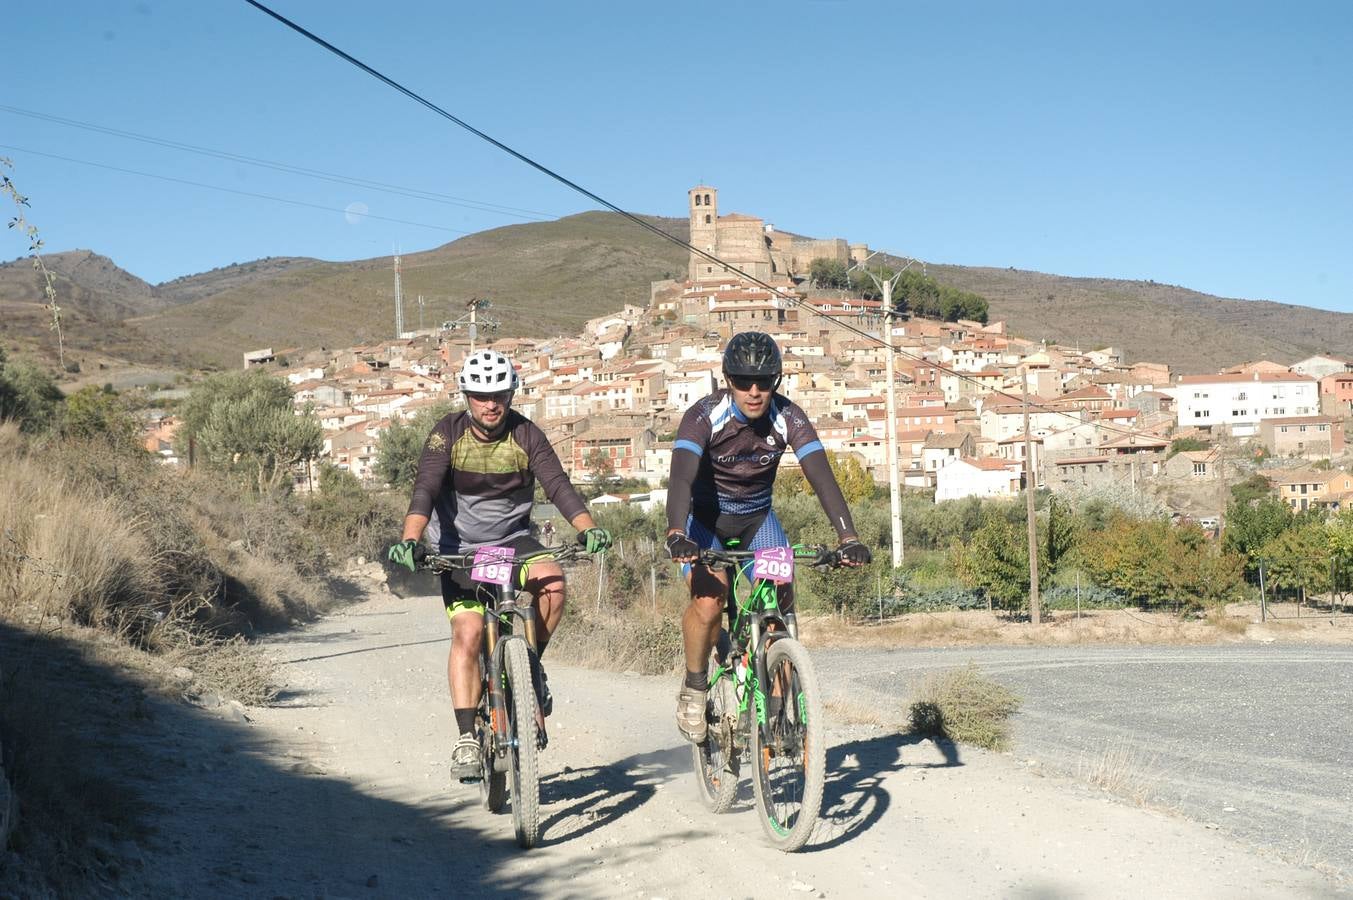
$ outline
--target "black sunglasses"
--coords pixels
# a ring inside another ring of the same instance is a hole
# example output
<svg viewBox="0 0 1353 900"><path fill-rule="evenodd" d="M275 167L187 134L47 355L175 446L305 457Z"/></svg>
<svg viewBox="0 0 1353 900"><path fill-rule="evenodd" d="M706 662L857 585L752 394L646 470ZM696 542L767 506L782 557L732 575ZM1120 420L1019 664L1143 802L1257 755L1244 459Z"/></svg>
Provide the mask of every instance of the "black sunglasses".
<svg viewBox="0 0 1353 900"><path fill-rule="evenodd" d="M467 397L478 402L485 403L496 401L500 403L505 404L509 401L512 395L512 391L507 390L498 392L486 393L466 392Z"/></svg>
<svg viewBox="0 0 1353 900"><path fill-rule="evenodd" d="M739 391L750 391L754 385L764 392L772 392L778 384L779 380L778 376L749 377L728 375L728 382Z"/></svg>

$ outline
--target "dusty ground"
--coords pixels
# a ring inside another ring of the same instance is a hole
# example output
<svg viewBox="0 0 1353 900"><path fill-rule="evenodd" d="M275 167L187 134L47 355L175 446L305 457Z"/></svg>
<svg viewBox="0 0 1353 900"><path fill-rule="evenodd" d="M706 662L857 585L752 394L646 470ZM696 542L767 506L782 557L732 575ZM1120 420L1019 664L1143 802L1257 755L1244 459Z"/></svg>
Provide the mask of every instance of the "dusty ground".
<svg viewBox="0 0 1353 900"><path fill-rule="evenodd" d="M479 807L477 789L449 784L446 764L452 724L443 682L447 628L438 602L383 596L271 641L267 650L285 665L286 691L272 708L201 710L151 697L141 710L114 718L126 727L99 737L105 758L124 761L124 780L153 804L139 825L107 848L112 872L103 874L104 893L157 896L348 897L521 894L552 897L853 896L882 891L898 896L1136 896L1151 891L1176 897L1333 895L1342 888L1313 869L1288 865L1181 818L1133 807L1076 782L1032 775L1016 758L912 739L878 728L837 722L829 731L829 780L823 826L807 851L788 857L764 846L747 791L732 814L711 818L697 801L686 747L674 731L672 678L648 678L551 667L557 709L543 763L544 846L524 853L513 844L510 815L490 816Z"/></svg>
<svg viewBox="0 0 1353 900"><path fill-rule="evenodd" d="M915 613L877 623L847 625L834 617L809 618L801 622L805 635L818 646L934 647L965 646L1102 644L1111 645L1190 645L1224 643L1294 643L1353 644L1353 615L1315 615L1306 607L1297 618L1294 604L1270 606L1270 618L1262 622L1258 605L1232 604L1220 613L1205 618L1185 619L1170 613L1121 610L1053 611L1045 612L1041 627L986 611Z"/></svg>

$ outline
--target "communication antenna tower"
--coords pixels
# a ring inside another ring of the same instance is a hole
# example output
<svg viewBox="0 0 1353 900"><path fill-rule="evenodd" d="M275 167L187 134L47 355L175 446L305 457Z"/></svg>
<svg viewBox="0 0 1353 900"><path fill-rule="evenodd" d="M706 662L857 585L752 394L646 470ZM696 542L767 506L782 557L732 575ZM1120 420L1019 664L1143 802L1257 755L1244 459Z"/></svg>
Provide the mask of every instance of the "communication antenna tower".
<svg viewBox="0 0 1353 900"><path fill-rule="evenodd" d="M401 258L397 251L394 257L394 268L395 284L394 291L395 309L396 339L402 338L404 331L401 276Z"/></svg>

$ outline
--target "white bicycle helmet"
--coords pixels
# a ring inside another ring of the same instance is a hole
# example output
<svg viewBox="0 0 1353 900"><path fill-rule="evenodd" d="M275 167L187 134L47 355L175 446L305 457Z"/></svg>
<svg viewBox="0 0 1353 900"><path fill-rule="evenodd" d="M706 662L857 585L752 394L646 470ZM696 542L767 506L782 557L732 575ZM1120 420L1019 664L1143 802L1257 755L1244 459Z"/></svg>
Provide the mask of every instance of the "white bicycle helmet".
<svg viewBox="0 0 1353 900"><path fill-rule="evenodd" d="M501 353L491 350L483 350L471 355L466 359L458 378L458 386L463 392L482 393L493 393L505 390L517 390L519 383L518 376L510 360Z"/></svg>

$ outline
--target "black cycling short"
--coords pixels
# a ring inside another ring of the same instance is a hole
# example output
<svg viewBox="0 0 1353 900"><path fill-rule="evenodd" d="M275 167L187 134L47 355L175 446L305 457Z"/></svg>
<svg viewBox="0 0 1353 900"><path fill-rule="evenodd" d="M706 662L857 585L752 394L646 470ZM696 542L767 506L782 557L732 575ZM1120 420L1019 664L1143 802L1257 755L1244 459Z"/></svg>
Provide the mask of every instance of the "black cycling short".
<svg viewBox="0 0 1353 900"><path fill-rule="evenodd" d="M442 573L441 578L441 592L448 617L453 618L460 613L470 611L483 616L486 601L492 602L497 595L498 586L472 580L470 569L461 569L451 573ZM502 542L499 546L512 547L517 559L538 553L545 549L536 539L527 534ZM514 565L512 574L513 584L521 584L521 566Z"/></svg>

